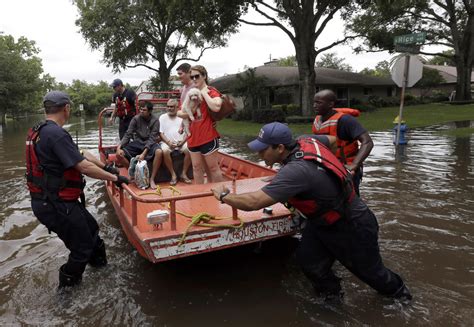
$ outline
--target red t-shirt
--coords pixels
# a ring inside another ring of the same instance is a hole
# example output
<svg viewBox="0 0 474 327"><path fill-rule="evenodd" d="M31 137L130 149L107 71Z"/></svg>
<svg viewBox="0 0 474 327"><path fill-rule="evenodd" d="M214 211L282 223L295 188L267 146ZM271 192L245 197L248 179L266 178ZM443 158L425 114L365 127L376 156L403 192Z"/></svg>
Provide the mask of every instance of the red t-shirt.
<svg viewBox="0 0 474 327"><path fill-rule="evenodd" d="M191 136L187 140L188 147L196 147L207 143L220 136L216 129L212 126L214 122L209 114L209 110L207 103L203 98L200 108L202 116L199 120L196 113L194 116L195 120L190 122L190 130ZM209 87L209 94L211 98L222 96L215 88Z"/></svg>

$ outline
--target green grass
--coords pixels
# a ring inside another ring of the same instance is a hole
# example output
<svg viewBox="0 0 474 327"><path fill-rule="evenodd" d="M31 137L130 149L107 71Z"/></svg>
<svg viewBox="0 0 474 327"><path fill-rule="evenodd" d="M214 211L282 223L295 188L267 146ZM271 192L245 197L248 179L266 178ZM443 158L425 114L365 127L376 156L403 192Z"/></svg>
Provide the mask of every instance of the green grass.
<svg viewBox="0 0 474 327"><path fill-rule="evenodd" d="M422 127L437 124L455 121L474 120L474 104L462 105L437 104L428 104L404 107L403 112L403 118L409 128ZM381 108L373 112L367 113L363 113L358 119L365 128L370 131L382 131L394 128L393 120L399 114L399 107L389 107L387 108ZM218 129L221 134L230 136L237 135L246 135L253 136L257 134L262 124L244 121L234 121L230 119L226 119L218 123ZM311 124L291 124L289 125L295 135L307 134L311 134Z"/></svg>
<svg viewBox="0 0 474 327"><path fill-rule="evenodd" d="M440 131L438 133L442 135L446 135L456 137L470 137L471 134L474 134L474 128L455 128L457 129L453 129Z"/></svg>

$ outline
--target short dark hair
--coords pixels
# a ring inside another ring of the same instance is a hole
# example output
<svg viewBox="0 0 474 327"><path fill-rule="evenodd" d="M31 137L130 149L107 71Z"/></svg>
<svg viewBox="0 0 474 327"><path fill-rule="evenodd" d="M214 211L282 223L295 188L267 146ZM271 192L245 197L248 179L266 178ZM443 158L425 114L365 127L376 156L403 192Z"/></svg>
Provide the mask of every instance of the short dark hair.
<svg viewBox="0 0 474 327"><path fill-rule="evenodd" d="M54 103L50 101L45 101L44 104L45 113L48 114L55 114L61 111L66 105L67 104L61 105L63 106L58 106Z"/></svg>
<svg viewBox="0 0 474 327"><path fill-rule="evenodd" d="M290 141L292 142L288 144L284 144L286 150L291 151L295 148L297 144L296 141L292 140L294 141ZM277 148L279 144L273 144L275 145L271 145L273 149L276 149Z"/></svg>
<svg viewBox="0 0 474 327"><path fill-rule="evenodd" d="M176 68L177 71L180 70L186 73L188 73L190 71L191 67L191 65L187 63L184 63L182 64Z"/></svg>
<svg viewBox="0 0 474 327"><path fill-rule="evenodd" d="M139 107L141 108L145 107L149 110L147 111L152 111L154 108L153 104L149 101L141 100L139 102Z"/></svg>

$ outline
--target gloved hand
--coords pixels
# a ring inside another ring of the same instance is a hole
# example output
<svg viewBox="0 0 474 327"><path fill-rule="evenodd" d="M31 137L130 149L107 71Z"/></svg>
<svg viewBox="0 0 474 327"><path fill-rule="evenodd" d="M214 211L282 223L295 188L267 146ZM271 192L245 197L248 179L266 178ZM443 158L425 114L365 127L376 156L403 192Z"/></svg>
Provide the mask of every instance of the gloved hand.
<svg viewBox="0 0 474 327"><path fill-rule="evenodd" d="M120 173L118 168L117 168L111 164L107 164L102 168L106 171L112 174L119 175L119 173Z"/></svg>
<svg viewBox="0 0 474 327"><path fill-rule="evenodd" d="M117 175L117 181L113 182L119 187L122 187L123 182L124 183L128 185L129 183L129 179L126 177L121 175Z"/></svg>

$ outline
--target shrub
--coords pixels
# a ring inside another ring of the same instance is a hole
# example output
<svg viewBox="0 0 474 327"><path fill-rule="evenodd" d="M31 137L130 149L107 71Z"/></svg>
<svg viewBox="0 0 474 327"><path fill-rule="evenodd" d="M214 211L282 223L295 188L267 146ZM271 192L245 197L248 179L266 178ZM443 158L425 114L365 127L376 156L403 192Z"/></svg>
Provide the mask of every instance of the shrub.
<svg viewBox="0 0 474 327"><path fill-rule="evenodd" d="M281 111L286 112L287 106L286 104L274 104L276 105L272 105L271 109L283 110Z"/></svg>
<svg viewBox="0 0 474 327"><path fill-rule="evenodd" d="M310 116L288 116L287 118L286 116L286 121L288 124L307 123L311 123L314 121L314 117Z"/></svg>
<svg viewBox="0 0 474 327"><path fill-rule="evenodd" d="M376 110L376 107L369 104L354 104L356 105L351 105L351 108L356 109L357 109L362 112L370 112Z"/></svg>
<svg viewBox="0 0 474 327"><path fill-rule="evenodd" d="M261 123L268 123L276 121L280 122L284 122L285 120L285 115L282 109L259 109L261 110L257 110L253 111L252 115L252 119L254 122Z"/></svg>
<svg viewBox="0 0 474 327"><path fill-rule="evenodd" d="M252 110L249 108L245 108L241 110L237 110L232 116L233 121L234 120L241 121L248 121L252 119Z"/></svg>
<svg viewBox="0 0 474 327"><path fill-rule="evenodd" d="M300 108L299 105L295 104L288 104L286 107L286 112L285 112L287 116L300 116L302 113Z"/></svg>

